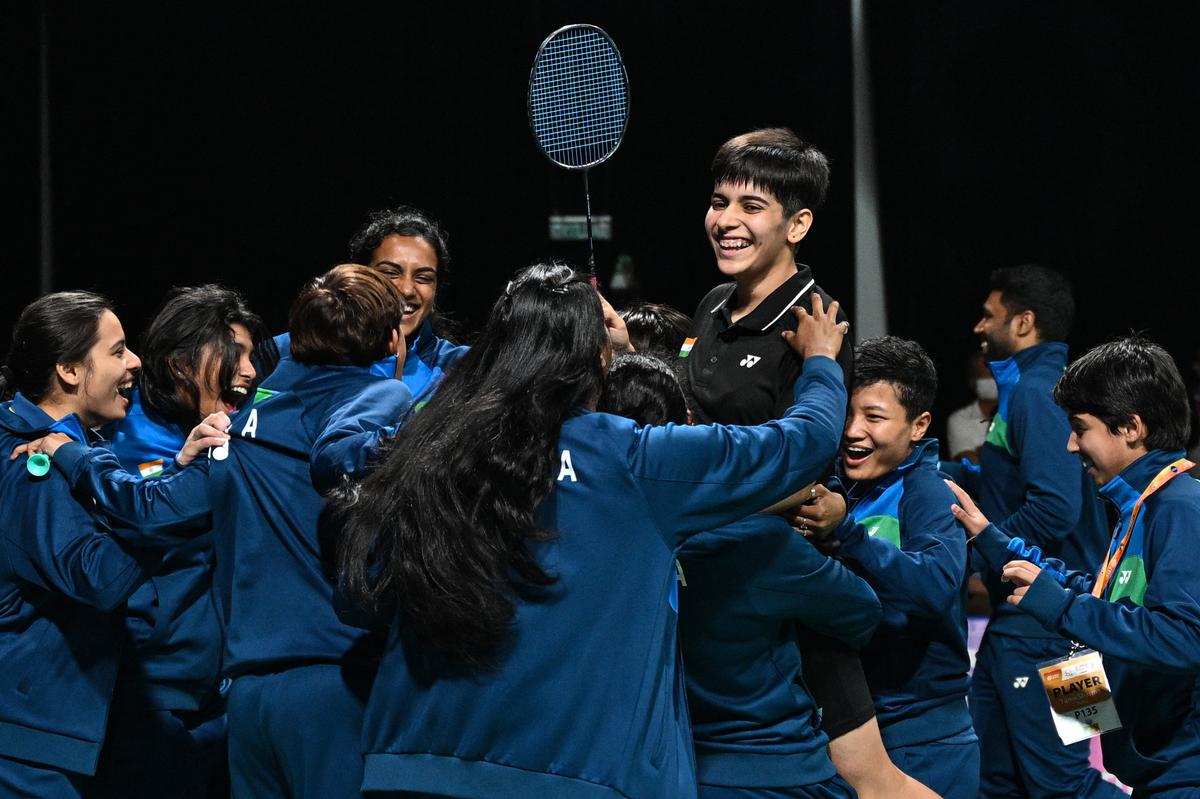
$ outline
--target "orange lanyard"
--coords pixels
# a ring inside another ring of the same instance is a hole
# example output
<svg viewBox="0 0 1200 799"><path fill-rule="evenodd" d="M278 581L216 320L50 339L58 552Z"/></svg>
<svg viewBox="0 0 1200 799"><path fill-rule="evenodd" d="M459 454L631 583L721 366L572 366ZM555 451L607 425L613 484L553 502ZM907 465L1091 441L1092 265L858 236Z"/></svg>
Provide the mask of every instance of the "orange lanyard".
<svg viewBox="0 0 1200 799"><path fill-rule="evenodd" d="M1109 555L1101 567L1091 593L1098 598L1102 596L1126 550L1144 501L1174 478L1193 468L1196 464L1184 458L1180 458L1160 471L1138 498L1134 504L1126 531L1116 551L1112 553L1112 546L1115 542L1118 528L1114 529L1113 537L1110 542Z"/></svg>

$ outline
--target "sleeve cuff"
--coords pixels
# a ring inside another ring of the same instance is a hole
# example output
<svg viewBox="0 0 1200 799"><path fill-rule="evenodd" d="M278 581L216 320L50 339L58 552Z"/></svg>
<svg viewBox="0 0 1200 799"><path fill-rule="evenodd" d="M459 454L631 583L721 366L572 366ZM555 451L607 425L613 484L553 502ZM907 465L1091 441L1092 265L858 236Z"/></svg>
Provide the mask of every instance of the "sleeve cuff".
<svg viewBox="0 0 1200 799"><path fill-rule="evenodd" d="M975 550L991 568L999 571L1010 558L1010 554L1007 548L1010 537L994 524L990 524L973 539L972 544Z"/></svg>
<svg viewBox="0 0 1200 799"><path fill-rule="evenodd" d="M864 537L864 533L861 527L857 522L853 515L848 514L842 522L832 531L831 535L839 541L843 546L855 544Z"/></svg>
<svg viewBox="0 0 1200 799"><path fill-rule="evenodd" d="M1051 575L1043 570L1033 582L1017 607L1035 618L1050 632L1059 632L1060 620L1066 611L1074 596L1072 592L1058 584Z"/></svg>
<svg viewBox="0 0 1200 799"><path fill-rule="evenodd" d="M51 459L53 465L60 470L67 479L69 484L74 488L82 471L82 465L86 461L89 448L82 443L73 441L59 447Z"/></svg>

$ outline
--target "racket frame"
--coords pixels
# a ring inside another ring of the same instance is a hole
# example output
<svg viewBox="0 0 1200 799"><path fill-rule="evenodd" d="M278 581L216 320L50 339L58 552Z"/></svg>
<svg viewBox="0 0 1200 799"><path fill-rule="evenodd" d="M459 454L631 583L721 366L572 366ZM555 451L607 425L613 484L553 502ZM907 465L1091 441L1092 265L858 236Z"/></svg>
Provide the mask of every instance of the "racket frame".
<svg viewBox="0 0 1200 799"><path fill-rule="evenodd" d="M620 147L627 129L631 109L628 74L620 51L609 34L598 26L585 23L576 23L563 26L548 35L538 48L531 70L527 88L527 117L536 143L545 158L557 167L572 171L586 171L608 160ZM569 30L585 29L597 32L606 40L615 56L620 67L625 99L624 119L622 123L620 135L615 142L602 157L586 164L578 165L564 164L550 155L539 139L534 123L532 95L535 75L544 50L550 42Z"/></svg>

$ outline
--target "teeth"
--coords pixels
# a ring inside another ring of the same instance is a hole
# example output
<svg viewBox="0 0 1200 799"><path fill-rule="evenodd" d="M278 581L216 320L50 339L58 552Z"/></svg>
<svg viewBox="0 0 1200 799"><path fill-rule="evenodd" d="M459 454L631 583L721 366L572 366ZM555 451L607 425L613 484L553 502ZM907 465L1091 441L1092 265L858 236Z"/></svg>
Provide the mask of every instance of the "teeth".
<svg viewBox="0 0 1200 799"><path fill-rule="evenodd" d="M847 447L846 450L851 457L857 458L864 457L872 452L872 450L868 448L858 447Z"/></svg>
<svg viewBox="0 0 1200 799"><path fill-rule="evenodd" d="M720 240L719 245L722 249L733 250L743 249L750 246L749 242L742 240Z"/></svg>
<svg viewBox="0 0 1200 799"><path fill-rule="evenodd" d="M417 310L415 306L410 305L406 304L403 308L403 314L409 314L413 313Z"/></svg>
<svg viewBox="0 0 1200 799"><path fill-rule="evenodd" d="M233 386L230 390L234 393L244 396L248 395L248 388L241 386Z"/></svg>

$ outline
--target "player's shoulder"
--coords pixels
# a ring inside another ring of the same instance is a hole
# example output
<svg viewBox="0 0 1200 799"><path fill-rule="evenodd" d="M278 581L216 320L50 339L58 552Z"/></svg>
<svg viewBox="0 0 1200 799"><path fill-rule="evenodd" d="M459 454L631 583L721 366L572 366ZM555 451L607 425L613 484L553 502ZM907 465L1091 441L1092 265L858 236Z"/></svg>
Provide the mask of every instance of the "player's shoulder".
<svg viewBox="0 0 1200 799"><path fill-rule="evenodd" d="M1061 369L1057 370L1049 369L1043 366L1038 366L1022 373L1020 380L1012 387L1009 402L1010 406L1025 407L1057 407L1053 399L1053 390L1062 374Z"/></svg>
<svg viewBox="0 0 1200 799"><path fill-rule="evenodd" d="M597 437L632 438L636 433L638 426L633 420L626 417L599 411L581 411L568 418L561 428L561 436L588 439L593 439Z"/></svg>
<svg viewBox="0 0 1200 799"><path fill-rule="evenodd" d="M948 514L950 504L955 501L954 495L945 482L946 477L935 464L931 466L919 464L904 476L904 492L902 498L903 504L929 505Z"/></svg>
<svg viewBox="0 0 1200 799"><path fill-rule="evenodd" d="M1163 486L1148 503L1154 515L1169 517L1184 516L1195 523L1193 527L1200 532L1200 480L1195 479L1191 474L1185 474Z"/></svg>

